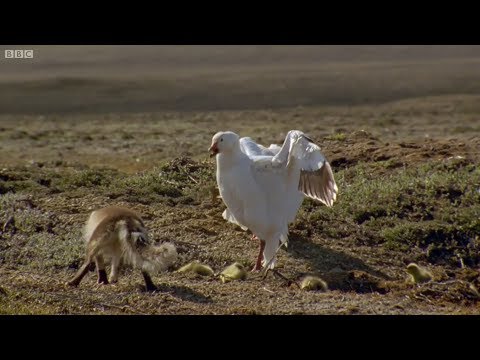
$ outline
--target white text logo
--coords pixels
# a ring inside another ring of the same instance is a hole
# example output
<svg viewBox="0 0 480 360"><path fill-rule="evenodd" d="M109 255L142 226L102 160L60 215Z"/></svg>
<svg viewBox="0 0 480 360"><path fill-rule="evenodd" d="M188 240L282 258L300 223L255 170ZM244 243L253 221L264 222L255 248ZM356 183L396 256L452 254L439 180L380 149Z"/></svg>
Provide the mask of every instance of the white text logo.
<svg viewBox="0 0 480 360"><path fill-rule="evenodd" d="M5 58L10 59L29 59L33 58L33 50L5 50Z"/></svg>

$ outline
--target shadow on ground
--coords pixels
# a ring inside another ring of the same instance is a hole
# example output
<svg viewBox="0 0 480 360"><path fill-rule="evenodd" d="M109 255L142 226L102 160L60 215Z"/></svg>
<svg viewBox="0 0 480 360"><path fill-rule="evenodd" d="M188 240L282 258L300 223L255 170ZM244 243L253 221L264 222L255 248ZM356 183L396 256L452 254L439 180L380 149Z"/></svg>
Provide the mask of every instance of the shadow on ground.
<svg viewBox="0 0 480 360"><path fill-rule="evenodd" d="M308 263L308 267L312 269L311 272L320 276L327 282L329 289L333 290L348 291L354 291L358 293L377 292L386 292L381 282L392 280L389 276L377 270L366 264L361 259L348 255L344 253L329 249L308 240L298 233L292 232L289 237L290 238L288 252L293 258L301 259ZM298 274L299 277L307 274Z"/></svg>
<svg viewBox="0 0 480 360"><path fill-rule="evenodd" d="M189 301L197 303L212 303L213 301L208 297L197 291L191 289L185 286L170 285L158 284L157 288L159 292L168 293L173 296L181 299L185 301Z"/></svg>

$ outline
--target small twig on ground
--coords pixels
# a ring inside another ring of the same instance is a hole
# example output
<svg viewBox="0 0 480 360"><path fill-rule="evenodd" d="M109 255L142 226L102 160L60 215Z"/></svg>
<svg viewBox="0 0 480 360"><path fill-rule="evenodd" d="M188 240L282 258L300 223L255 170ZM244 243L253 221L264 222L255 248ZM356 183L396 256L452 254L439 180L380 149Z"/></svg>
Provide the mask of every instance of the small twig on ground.
<svg viewBox="0 0 480 360"><path fill-rule="evenodd" d="M453 280L440 281L442 282L436 281L432 281L424 283L421 283L417 284L417 287L429 287L432 285L442 285L454 283L466 283L462 280L456 279L451 279Z"/></svg>
<svg viewBox="0 0 480 360"><path fill-rule="evenodd" d="M418 295L414 294L413 297L420 300L424 300L431 304L432 304L434 303L425 296L421 294Z"/></svg>
<svg viewBox="0 0 480 360"><path fill-rule="evenodd" d="M182 245L186 245L190 246L199 247L200 245L201 244L196 244L194 243L182 241L176 240L174 240L174 243L177 244Z"/></svg>
<svg viewBox="0 0 480 360"><path fill-rule="evenodd" d="M168 180L164 179L163 181L167 183L172 185L176 186L180 185L176 182L175 182Z"/></svg>
<svg viewBox="0 0 480 360"><path fill-rule="evenodd" d="M11 224L14 230L16 229L15 224L15 220L13 215L11 215L6 221L3 226L3 228L2 232L5 233L8 226Z"/></svg>
<svg viewBox="0 0 480 360"><path fill-rule="evenodd" d="M192 177L192 176L187 174L188 178L192 180L194 183L198 184L198 181Z"/></svg>
<svg viewBox="0 0 480 360"><path fill-rule="evenodd" d="M275 275L283 280L287 282L288 286L292 285L290 284L294 284L299 288L300 288L299 284L287 277L280 273L278 270L274 269L267 269L264 276L263 275L263 279L265 279L268 273L268 271L270 271Z"/></svg>

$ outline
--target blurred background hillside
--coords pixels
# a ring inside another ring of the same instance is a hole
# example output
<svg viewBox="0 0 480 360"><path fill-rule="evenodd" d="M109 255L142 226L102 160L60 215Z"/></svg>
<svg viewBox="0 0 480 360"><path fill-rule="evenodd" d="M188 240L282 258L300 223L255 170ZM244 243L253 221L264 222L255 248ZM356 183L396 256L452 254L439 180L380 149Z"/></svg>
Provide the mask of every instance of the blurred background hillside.
<svg viewBox="0 0 480 360"><path fill-rule="evenodd" d="M105 113L168 111L202 111L263 109L318 105L347 105L372 104L407 98L452 94L480 94L480 46L440 45L375 45L251 46L229 46L32 46L24 45L15 47L2 45L0 63L0 108L2 114ZM4 59L4 49L34 49L34 59Z"/></svg>

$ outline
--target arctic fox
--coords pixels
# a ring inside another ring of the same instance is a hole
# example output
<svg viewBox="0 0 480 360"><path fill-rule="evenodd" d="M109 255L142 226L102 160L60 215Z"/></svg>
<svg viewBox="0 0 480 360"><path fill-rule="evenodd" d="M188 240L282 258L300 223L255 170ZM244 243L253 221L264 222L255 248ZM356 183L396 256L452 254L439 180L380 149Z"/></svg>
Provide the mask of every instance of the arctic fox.
<svg viewBox="0 0 480 360"><path fill-rule="evenodd" d="M157 290L151 278L150 273L165 270L177 260L177 252L175 246L170 243L165 243L159 246L155 245L149 240L147 231L140 216L132 210L126 208L110 206L92 212L85 226L84 235L86 243L86 259L74 278L66 284L73 286L78 286L82 279L89 270L93 270L95 264L98 276L98 283L105 284L117 282L119 269L121 264L130 265L141 270L146 286L147 291ZM111 260L111 270L109 279L106 278L105 263L106 258Z"/></svg>

